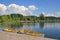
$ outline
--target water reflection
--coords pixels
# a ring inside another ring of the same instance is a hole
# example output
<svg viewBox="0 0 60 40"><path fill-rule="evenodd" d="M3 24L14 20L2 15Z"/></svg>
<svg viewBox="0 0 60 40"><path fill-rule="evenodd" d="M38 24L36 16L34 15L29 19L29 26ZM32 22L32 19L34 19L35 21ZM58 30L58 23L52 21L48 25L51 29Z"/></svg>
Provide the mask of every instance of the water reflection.
<svg viewBox="0 0 60 40"><path fill-rule="evenodd" d="M27 25L31 27L33 26L33 27L37 24L33 23L29 23L28 21Z"/></svg>
<svg viewBox="0 0 60 40"><path fill-rule="evenodd" d="M19 30L17 29L30 29L31 30L36 29L36 25L38 28L39 26L41 30L44 26L44 22L36 23L29 23L31 22L25 23L16 22L14 23L9 23L3 22L2 24L3 28L7 28L6 27L15 29Z"/></svg>
<svg viewBox="0 0 60 40"><path fill-rule="evenodd" d="M36 23L33 23L29 22L27 23L23 23L23 28L21 29L31 30L35 29Z"/></svg>
<svg viewBox="0 0 60 40"><path fill-rule="evenodd" d="M40 22L39 24L40 28L44 28L44 22Z"/></svg>
<svg viewBox="0 0 60 40"><path fill-rule="evenodd" d="M46 23L42 22L38 23L19 23L21 22L9 23L3 22L2 24L3 28L7 27L16 29L17 30L24 29L33 31L45 34L45 37L53 38L60 39L60 34L59 36L60 32L60 23ZM0 29L1 29L1 28L0 27Z"/></svg>
<svg viewBox="0 0 60 40"><path fill-rule="evenodd" d="M10 25L12 29L13 27L14 29L17 28L23 27L23 24L21 23L15 23Z"/></svg>
<svg viewBox="0 0 60 40"><path fill-rule="evenodd" d="M2 23L3 28L10 28L17 29L17 30L21 28L22 26L23 28L23 24L19 22L17 23L4 23L6 22Z"/></svg>

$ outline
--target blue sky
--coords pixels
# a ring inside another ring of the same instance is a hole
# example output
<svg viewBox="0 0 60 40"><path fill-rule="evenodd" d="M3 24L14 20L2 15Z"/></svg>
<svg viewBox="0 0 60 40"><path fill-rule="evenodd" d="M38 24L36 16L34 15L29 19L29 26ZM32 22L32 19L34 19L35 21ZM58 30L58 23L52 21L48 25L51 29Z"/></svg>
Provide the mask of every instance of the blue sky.
<svg viewBox="0 0 60 40"><path fill-rule="evenodd" d="M58 13L59 15L60 11L60 0L0 0L0 4L5 4L3 5L7 6L11 4L22 5L26 7L30 6L28 5L33 5L37 7L38 9L34 11L33 10L33 14L38 15L42 12L43 12L50 15L52 14L53 15Z"/></svg>

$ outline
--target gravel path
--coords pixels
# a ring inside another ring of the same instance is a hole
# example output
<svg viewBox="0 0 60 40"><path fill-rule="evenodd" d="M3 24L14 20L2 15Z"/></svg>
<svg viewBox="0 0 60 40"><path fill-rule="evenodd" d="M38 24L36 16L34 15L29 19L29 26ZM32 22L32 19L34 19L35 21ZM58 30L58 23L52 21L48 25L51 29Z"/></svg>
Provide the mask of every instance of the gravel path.
<svg viewBox="0 0 60 40"><path fill-rule="evenodd" d="M0 31L0 40L53 40L55 39L44 38L36 36L32 36L23 34L20 34L8 32Z"/></svg>

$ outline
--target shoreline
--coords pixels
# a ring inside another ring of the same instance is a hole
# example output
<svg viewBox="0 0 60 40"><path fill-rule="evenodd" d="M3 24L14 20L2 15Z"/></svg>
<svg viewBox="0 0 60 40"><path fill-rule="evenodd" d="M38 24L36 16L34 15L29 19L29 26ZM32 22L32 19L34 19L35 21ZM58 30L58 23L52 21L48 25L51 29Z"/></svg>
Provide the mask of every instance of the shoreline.
<svg viewBox="0 0 60 40"><path fill-rule="evenodd" d="M57 39L45 38L36 36L32 36L23 34L12 33L10 32L0 31L0 40L55 40Z"/></svg>

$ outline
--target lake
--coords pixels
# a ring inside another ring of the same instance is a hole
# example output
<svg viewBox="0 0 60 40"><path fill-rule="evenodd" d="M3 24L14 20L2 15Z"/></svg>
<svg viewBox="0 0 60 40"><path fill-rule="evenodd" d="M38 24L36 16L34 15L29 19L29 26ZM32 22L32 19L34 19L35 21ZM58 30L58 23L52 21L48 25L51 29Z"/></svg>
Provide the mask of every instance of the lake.
<svg viewBox="0 0 60 40"><path fill-rule="evenodd" d="M22 29L30 30L30 31L34 31L34 32L42 33L45 34L45 37L49 38L60 39L60 23L43 23L42 21L41 23L19 23L19 24L11 24L7 26L7 25L4 26L2 24L0 24L0 30L2 30L3 28L5 28L5 27L10 27L16 29L17 31ZM2 26L3 26L3 27Z"/></svg>

